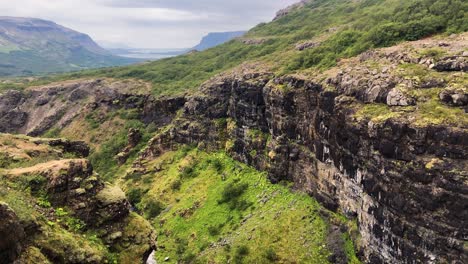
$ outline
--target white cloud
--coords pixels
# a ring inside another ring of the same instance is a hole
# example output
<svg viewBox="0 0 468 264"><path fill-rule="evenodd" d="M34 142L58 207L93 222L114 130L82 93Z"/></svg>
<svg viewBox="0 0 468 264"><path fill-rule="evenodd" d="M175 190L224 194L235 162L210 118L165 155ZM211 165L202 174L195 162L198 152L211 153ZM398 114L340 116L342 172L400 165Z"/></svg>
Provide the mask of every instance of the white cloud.
<svg viewBox="0 0 468 264"><path fill-rule="evenodd" d="M92 0L0 0L0 16L10 16L33 17L51 20L57 23L81 32L86 33L99 42L108 42L120 43L135 47L158 48L182 48L194 46L204 35L210 32L223 31L246 30L261 22L270 20L277 10L297 1L298 0L222 0Z"/></svg>

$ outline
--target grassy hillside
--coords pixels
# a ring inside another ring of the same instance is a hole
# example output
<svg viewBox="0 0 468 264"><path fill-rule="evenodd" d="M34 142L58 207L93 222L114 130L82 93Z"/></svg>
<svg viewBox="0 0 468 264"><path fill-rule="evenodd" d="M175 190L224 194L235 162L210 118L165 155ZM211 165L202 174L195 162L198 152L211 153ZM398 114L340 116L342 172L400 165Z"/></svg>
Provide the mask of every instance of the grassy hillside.
<svg viewBox="0 0 468 264"><path fill-rule="evenodd" d="M271 184L267 179L266 175L235 161L224 153L207 153L194 148L185 147L173 152L168 152L154 160L144 163L147 173L128 173L122 182L131 201L142 214L153 223L158 232L158 243L159 249L156 253L157 262L163 262L167 257L171 261L182 263L287 263L329 263L329 257L333 254L342 254L347 259L346 263L359 263L355 255L354 248L347 232L339 234L337 240L331 239L330 233L333 226L342 226L346 229L353 230L353 224L343 218L324 209L312 198L305 194L292 192L287 186ZM333 245L342 245L342 252L333 252Z"/></svg>
<svg viewBox="0 0 468 264"><path fill-rule="evenodd" d="M176 94L194 90L202 83L214 75L237 66L246 61L260 61L267 67L271 67L279 73L287 73L310 69L324 69L334 66L339 59L354 56L366 50L378 47L390 46L401 41L418 39L440 33L449 34L468 31L468 2L460 0L418 0L414 1L394 0L314 0L301 9L294 10L287 15L267 24L261 24L249 31L243 40L234 40L220 46L201 52L189 54L140 65L75 73L55 78L62 79L96 76L103 76L121 78L137 78L153 83L153 94ZM318 43L315 47L300 51L295 46L305 42Z"/></svg>

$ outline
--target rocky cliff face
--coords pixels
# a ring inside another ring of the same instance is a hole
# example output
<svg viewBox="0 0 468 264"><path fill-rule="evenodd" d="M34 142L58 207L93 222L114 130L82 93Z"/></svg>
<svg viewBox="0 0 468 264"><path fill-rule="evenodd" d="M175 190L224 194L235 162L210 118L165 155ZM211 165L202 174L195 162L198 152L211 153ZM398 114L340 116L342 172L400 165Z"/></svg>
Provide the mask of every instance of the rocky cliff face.
<svg viewBox="0 0 468 264"><path fill-rule="evenodd" d="M15 213L8 205L4 203L0 203L0 219L2 219L2 223L0 226L0 234L2 237L0 244L0 257L4 263L8 263L12 262L18 258L21 253L23 240L25 239L25 235L24 228L20 225L18 217Z"/></svg>
<svg viewBox="0 0 468 264"><path fill-rule="evenodd" d="M294 182L295 187L310 193L330 209L339 210L358 221L364 260L369 263L464 263L468 261L466 244L467 230L464 224L468 219L466 208L467 203L468 129L463 102L462 108L442 108L444 94L451 90L458 90L459 97L466 96L466 89L459 86L465 70L466 58L460 52L460 38L444 45L425 41L412 43L413 47L420 45L446 47L446 52L457 52L456 59L448 57L436 59L409 53L404 48L383 50L357 58L361 64L353 61L342 65L342 71L323 81L299 76L276 77L268 71L246 68L215 78L203 86L200 94L192 98L185 104L184 115L173 122L170 129L152 139L149 146L141 155L141 159L150 159L179 144L193 144L210 149L225 148L233 157L268 173L273 182L285 180ZM462 115L455 122L448 117L426 116L419 110L432 103L445 114L458 113ZM423 79L406 76L407 69L414 66L429 71ZM367 61L382 63L383 67L375 69L365 66Z"/></svg>

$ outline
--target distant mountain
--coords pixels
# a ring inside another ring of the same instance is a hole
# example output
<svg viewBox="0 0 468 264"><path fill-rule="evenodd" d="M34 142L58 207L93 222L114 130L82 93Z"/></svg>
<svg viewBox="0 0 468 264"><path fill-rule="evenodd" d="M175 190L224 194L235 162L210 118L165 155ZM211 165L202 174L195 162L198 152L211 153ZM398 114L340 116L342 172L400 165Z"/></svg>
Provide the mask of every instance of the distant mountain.
<svg viewBox="0 0 468 264"><path fill-rule="evenodd" d="M92 68L122 65L128 64L138 61L133 59L119 57L112 54L98 45L87 35L67 28L50 21L32 18L4 17L0 17L0 76L19 75L27 75L69 71Z"/></svg>
<svg viewBox="0 0 468 264"><path fill-rule="evenodd" d="M201 51L205 50L224 43L229 41L237 37L243 36L246 32L247 31L237 31L233 32L223 32L209 33L207 36L203 37L202 41L197 46L193 47L194 50Z"/></svg>

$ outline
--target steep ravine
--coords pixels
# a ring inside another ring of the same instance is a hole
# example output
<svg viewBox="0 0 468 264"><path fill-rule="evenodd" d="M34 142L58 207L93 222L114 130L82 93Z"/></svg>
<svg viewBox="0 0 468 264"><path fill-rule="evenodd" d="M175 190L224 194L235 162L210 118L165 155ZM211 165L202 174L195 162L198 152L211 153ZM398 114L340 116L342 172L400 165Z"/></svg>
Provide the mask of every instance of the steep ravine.
<svg viewBox="0 0 468 264"><path fill-rule="evenodd" d="M426 40L388 49L369 52L342 64L328 73L280 76L264 67L246 65L218 76L205 83L197 94L188 97L156 99L146 95L133 96L131 92L119 93L122 87L94 81L37 88L22 93L10 92L0 96L0 110L4 122L17 125L13 127L0 127L1 131L40 134L53 127L65 128L76 119L75 108L90 112L99 110L136 109L138 118L146 124L155 123L158 127L156 135L140 153L133 166L136 171L144 164L184 145L194 145L203 150L225 150L233 158L268 173L269 179L275 183L282 181L293 182L294 188L308 193L330 210L339 211L358 222L362 260L369 263L468 263L467 237L468 205L467 171L468 143L466 75L467 63L463 50L466 36L462 36L440 44L436 41ZM51 98L60 105L69 106L60 99L75 100L74 91L86 91L74 108L64 109L65 114L57 114L51 122L43 112L51 110L50 104L38 102L43 97ZM426 47L442 49L444 56L413 54L411 49Z"/></svg>
<svg viewBox="0 0 468 264"><path fill-rule="evenodd" d="M380 124L348 122L347 118L351 115L347 106L336 93L320 92L320 86L310 88L305 85L296 86L295 91L282 95L262 85L253 86L242 81L229 82L232 91L226 96L210 97L221 105L226 101L231 102L226 109L219 109L218 115L205 114L210 110L203 108L187 116L202 115L200 120L191 120L171 130L166 139L158 139L147 151L147 155L154 150L161 151L160 142L170 144L177 143L192 144L211 138L210 132L216 131L214 125L204 120L219 118L231 118L230 138L232 145L229 150L233 157L268 172L272 181L289 180L295 183L296 188L307 191L329 208L335 210L339 208L351 217L358 217L366 259L371 263L404 263L440 261L466 261L467 254L464 244L466 232L462 225L466 220L466 179L467 135L466 131L441 127L417 128L410 124L390 121ZM251 139L249 134L257 130L271 136L271 140ZM269 153L263 156L251 154Z"/></svg>
<svg viewBox="0 0 468 264"><path fill-rule="evenodd" d="M196 144L200 147L210 149L225 148L236 159L268 172L272 182L285 180L294 182L295 188L308 192L329 209L342 211L351 218L357 218L365 262L373 263L466 263L468 259L466 244L467 231L467 180L468 134L465 113L461 112L457 123L441 123L436 119L421 118L415 122L412 115L418 113L418 108L406 112L392 111L381 103L392 104L397 85L405 84L406 78L397 78L384 68L381 74L374 69L353 77L350 72L363 69L358 66L321 83L299 76L274 77L272 73L245 68L213 79L203 86L200 94L192 98L185 104L183 116L175 120L169 130L153 139L140 158L150 159L179 144ZM384 59L390 68L397 68L399 64L416 63L426 59L406 57L401 53L386 54L385 52L370 55L374 60ZM467 59L460 56L457 60L450 59L423 67L436 68L440 65L450 65L436 70L464 74ZM374 113L369 116L362 115L362 110L367 108L366 101L388 110L388 114ZM426 104L428 99L401 96L406 100L416 100L412 105ZM421 88L417 81L411 84L414 90L437 89L442 84L436 84L431 88ZM444 80L449 82L448 92L454 85L446 75ZM381 82L366 89L367 83ZM447 108L446 114L459 110ZM368 55L364 54L360 59L365 61ZM371 77L365 83L361 80Z"/></svg>

